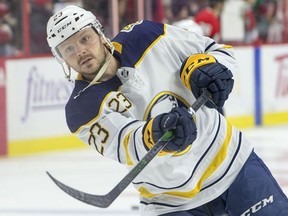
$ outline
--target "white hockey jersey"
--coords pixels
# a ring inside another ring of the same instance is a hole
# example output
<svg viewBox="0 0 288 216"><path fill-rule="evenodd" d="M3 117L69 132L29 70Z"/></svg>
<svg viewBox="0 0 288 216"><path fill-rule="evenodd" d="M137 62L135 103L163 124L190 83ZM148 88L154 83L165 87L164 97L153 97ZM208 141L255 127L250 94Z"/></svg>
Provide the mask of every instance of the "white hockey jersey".
<svg viewBox="0 0 288 216"><path fill-rule="evenodd" d="M183 85L180 76L180 69L183 62L188 56L198 53L209 53L233 72L237 70L236 62L231 47L218 44L211 39L192 32L165 24L155 23L148 21L140 21L125 27L112 41L115 47L114 56L121 64L116 76L109 80L92 85L88 88L78 97L73 98L90 83L80 79L76 80L74 90L66 106L66 113L67 123L72 133L97 150L102 155L113 159L125 165L130 169L137 164L146 153L149 148L148 142L143 135L143 129L147 120L163 112L168 112L175 106L184 106L188 107L196 100L190 90ZM224 192L235 179L241 168L252 151L252 147L244 138L241 132L235 128L221 115L216 110L203 106L195 115L197 130L197 138L190 147L181 152L175 153L160 152L132 183L139 192L142 215L155 216L170 212L192 209L213 200Z"/></svg>

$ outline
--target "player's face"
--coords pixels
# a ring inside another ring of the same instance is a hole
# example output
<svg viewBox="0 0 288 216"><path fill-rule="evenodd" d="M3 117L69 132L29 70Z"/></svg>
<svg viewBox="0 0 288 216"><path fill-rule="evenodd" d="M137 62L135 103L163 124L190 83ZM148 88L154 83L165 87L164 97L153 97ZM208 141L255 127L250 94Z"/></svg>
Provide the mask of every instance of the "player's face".
<svg viewBox="0 0 288 216"><path fill-rule="evenodd" d="M86 27L69 38L63 42L57 47L62 56L66 63L70 66L76 71L82 74L86 79L91 80L95 77L103 65L107 54L107 49L105 49L103 45L102 38L90 27Z"/></svg>

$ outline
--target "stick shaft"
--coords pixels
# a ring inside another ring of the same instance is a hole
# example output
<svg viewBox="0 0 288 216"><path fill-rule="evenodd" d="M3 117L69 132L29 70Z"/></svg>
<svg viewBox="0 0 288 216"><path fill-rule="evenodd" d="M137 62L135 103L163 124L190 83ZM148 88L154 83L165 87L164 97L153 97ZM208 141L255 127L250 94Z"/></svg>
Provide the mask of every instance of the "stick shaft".
<svg viewBox="0 0 288 216"><path fill-rule="evenodd" d="M66 185L56 179L48 172L47 173L49 177L53 180L56 185L66 193L75 198L90 205L96 206L98 207L105 208L111 205L114 201L139 174L162 149L168 144L173 136L173 132L167 131L155 144L146 154L132 170L106 195L98 195L88 194L84 192L77 190ZM203 105L211 98L211 94L208 90L204 90L200 97L196 101L193 105L189 108L192 115L194 115L197 110Z"/></svg>

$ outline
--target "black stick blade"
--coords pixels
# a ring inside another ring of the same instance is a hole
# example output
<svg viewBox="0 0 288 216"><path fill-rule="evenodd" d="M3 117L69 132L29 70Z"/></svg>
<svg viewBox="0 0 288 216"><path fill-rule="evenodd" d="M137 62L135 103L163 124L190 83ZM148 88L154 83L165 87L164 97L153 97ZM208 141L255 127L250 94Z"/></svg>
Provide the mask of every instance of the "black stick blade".
<svg viewBox="0 0 288 216"><path fill-rule="evenodd" d="M72 188L59 181L55 178L47 171L46 172L47 174L53 181L58 187L66 193L78 200L88 204L91 205L103 208L105 208L109 207L114 200L113 198L111 201L110 195L109 193L105 195L95 195L86 193Z"/></svg>

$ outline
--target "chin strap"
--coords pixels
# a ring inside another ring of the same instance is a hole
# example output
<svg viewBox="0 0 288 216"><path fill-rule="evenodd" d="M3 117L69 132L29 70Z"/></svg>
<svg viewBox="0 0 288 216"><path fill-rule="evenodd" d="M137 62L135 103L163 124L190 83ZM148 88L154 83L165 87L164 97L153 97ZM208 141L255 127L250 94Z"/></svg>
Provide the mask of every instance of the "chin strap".
<svg viewBox="0 0 288 216"><path fill-rule="evenodd" d="M90 84L78 92L78 93L75 97L74 95L74 99L78 98L81 94L83 92L92 85L97 83L97 82L102 76L107 69L110 62L112 58L112 55L109 55L109 57L107 57L104 64L93 80L89 83Z"/></svg>
<svg viewBox="0 0 288 216"><path fill-rule="evenodd" d="M71 67L69 66L64 62L62 63L61 64L62 68L65 75L65 78L70 82L74 83L74 82L71 78ZM64 64L66 64L66 68L67 68L66 70ZM68 74L67 72L68 69Z"/></svg>
<svg viewBox="0 0 288 216"><path fill-rule="evenodd" d="M110 62L112 58L112 54L111 54L107 57L106 57L104 65L103 65L97 74L87 87L88 87L96 83L97 83L97 82L102 76L107 69Z"/></svg>
<svg viewBox="0 0 288 216"><path fill-rule="evenodd" d="M109 51L110 54L107 56L106 57L104 65L101 68L95 77L89 84L89 85L84 88L85 89L80 90L76 96L74 96L74 100L75 99L80 96L81 93L83 92L92 85L97 83L99 79L103 76L104 73L107 69L112 58L114 50L114 46L113 45L110 41L110 40L105 37L103 37L106 43L104 45ZM65 76L69 78L68 80L72 80L70 79L71 73L71 69L69 68L70 73L68 74L69 76L65 73L67 75Z"/></svg>

